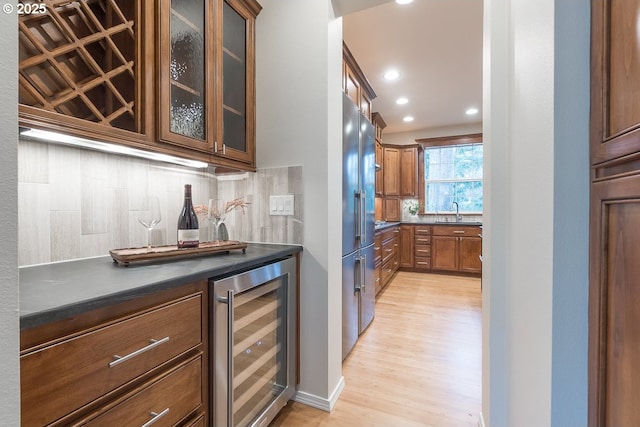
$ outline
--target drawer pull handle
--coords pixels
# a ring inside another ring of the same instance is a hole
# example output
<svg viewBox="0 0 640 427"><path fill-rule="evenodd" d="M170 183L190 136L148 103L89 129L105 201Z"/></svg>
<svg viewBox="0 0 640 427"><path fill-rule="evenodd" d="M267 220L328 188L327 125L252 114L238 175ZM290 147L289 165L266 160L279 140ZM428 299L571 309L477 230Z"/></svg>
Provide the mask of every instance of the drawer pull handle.
<svg viewBox="0 0 640 427"><path fill-rule="evenodd" d="M454 230L453 233L458 234L463 234L466 232L463 230Z"/></svg>
<svg viewBox="0 0 640 427"><path fill-rule="evenodd" d="M109 367L113 367L117 365L135 357L160 345L170 340L168 336L159 340L150 339L150 344L142 348L135 351L124 356L115 355L113 356L114 360L109 363Z"/></svg>
<svg viewBox="0 0 640 427"><path fill-rule="evenodd" d="M165 409L159 413L154 412L150 412L150 416L154 417L140 427L147 427L152 425L153 424L169 412L169 408Z"/></svg>

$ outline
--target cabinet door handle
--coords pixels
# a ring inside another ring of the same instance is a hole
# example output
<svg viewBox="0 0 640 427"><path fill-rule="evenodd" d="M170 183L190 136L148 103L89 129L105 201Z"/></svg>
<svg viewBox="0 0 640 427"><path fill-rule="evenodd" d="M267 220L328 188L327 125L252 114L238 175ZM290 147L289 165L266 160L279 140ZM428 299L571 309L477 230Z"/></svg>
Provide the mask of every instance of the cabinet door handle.
<svg viewBox="0 0 640 427"><path fill-rule="evenodd" d="M225 155L226 155L226 145L224 142L222 145L222 154Z"/></svg>
<svg viewBox="0 0 640 427"><path fill-rule="evenodd" d="M115 355L113 356L114 360L109 363L109 367L113 367L117 365L133 358L162 344L169 341L169 336L166 337L159 340L151 339L148 341L151 343L146 346L124 356Z"/></svg>
<svg viewBox="0 0 640 427"><path fill-rule="evenodd" d="M152 425L153 424L169 412L169 408L167 408L165 409L159 413L154 412L150 412L150 415L154 418L152 418L140 427L147 427Z"/></svg>
<svg viewBox="0 0 640 427"><path fill-rule="evenodd" d="M218 151L218 145L217 141L214 141L214 153L217 153Z"/></svg>
<svg viewBox="0 0 640 427"><path fill-rule="evenodd" d="M463 230L454 230L453 233L458 234L463 234L466 232Z"/></svg>

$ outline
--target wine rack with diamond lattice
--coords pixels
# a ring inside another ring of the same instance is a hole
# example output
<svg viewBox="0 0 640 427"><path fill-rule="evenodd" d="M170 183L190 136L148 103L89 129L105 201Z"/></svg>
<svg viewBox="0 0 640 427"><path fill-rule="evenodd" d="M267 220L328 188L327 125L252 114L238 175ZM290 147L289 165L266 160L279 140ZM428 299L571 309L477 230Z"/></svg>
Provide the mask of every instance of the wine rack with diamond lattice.
<svg viewBox="0 0 640 427"><path fill-rule="evenodd" d="M23 15L19 17L19 98L20 104L128 131L139 132L141 125L138 111L140 102L136 82L137 29L136 22L138 2L134 0L88 0L80 1L58 0L42 0L46 5L46 13Z"/></svg>

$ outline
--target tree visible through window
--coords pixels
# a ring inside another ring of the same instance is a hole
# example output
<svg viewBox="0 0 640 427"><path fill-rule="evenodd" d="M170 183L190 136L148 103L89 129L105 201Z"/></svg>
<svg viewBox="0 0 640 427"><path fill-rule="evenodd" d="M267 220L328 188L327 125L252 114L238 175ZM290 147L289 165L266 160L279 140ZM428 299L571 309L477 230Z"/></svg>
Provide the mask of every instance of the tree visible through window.
<svg viewBox="0 0 640 427"><path fill-rule="evenodd" d="M425 212L456 212L452 202L458 202L460 213L482 213L483 207L483 144L454 145L424 148L425 179Z"/></svg>

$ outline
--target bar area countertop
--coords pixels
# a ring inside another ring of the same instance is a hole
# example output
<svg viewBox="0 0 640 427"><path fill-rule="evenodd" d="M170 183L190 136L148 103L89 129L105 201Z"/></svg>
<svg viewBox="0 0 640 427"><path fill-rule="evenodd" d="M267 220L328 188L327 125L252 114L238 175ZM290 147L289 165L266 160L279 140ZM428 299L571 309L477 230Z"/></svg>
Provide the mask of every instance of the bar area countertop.
<svg viewBox="0 0 640 427"><path fill-rule="evenodd" d="M82 313L163 290L175 288L187 283L199 280L229 276L274 261L294 255L302 251L304 247L296 245L249 243L244 254L239 251L192 258L134 264L127 266L116 264L110 256L105 256L23 267L19 268L20 282L20 326L21 330L72 317Z"/></svg>

